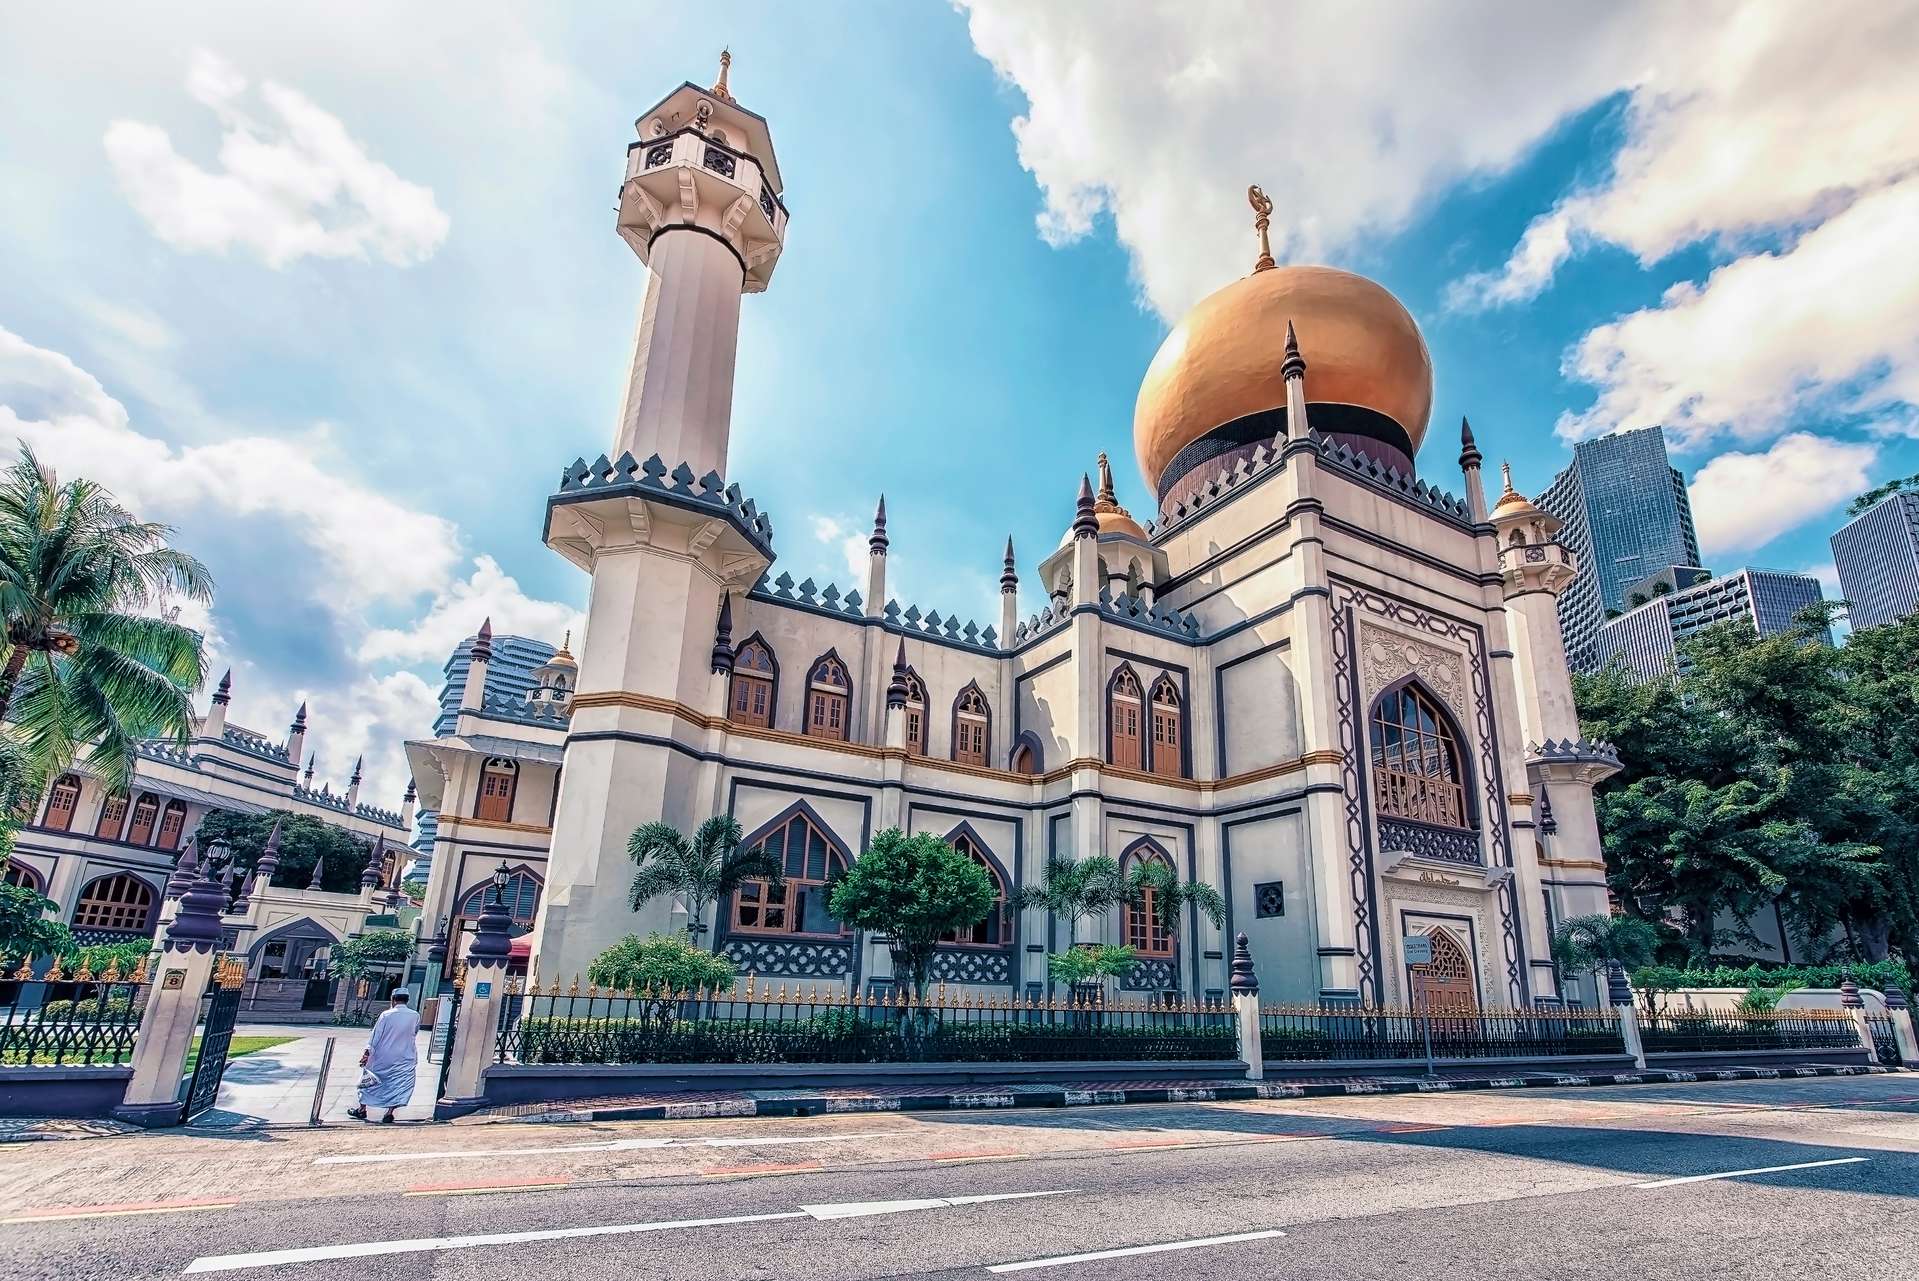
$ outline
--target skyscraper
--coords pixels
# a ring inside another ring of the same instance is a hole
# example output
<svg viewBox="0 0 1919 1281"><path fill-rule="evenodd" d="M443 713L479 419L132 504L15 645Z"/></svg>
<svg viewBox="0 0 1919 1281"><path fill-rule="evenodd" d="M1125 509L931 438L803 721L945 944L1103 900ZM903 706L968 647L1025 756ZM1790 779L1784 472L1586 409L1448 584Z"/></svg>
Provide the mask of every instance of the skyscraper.
<svg viewBox="0 0 1919 1281"><path fill-rule="evenodd" d="M1662 595L1601 624L1593 638L1593 667L1617 661L1645 680L1684 669L1685 663L1677 648L1686 638L1718 623L1744 620L1762 637L1785 631L1798 611L1823 599L1819 580L1809 575L1748 568Z"/></svg>
<svg viewBox="0 0 1919 1281"><path fill-rule="evenodd" d="M1850 623L1857 629L1894 621L1919 610L1919 492L1899 492L1890 494L1838 530L1829 540L1843 593L1851 603Z"/></svg>
<svg viewBox="0 0 1919 1281"><path fill-rule="evenodd" d="M1573 463L1558 474L1538 504L1564 522L1562 540L1576 555L1580 574L1559 600L1561 627L1570 662L1577 671L1596 666L1595 639L1608 610L1626 609L1625 588L1672 566L1699 566L1701 558L1683 475L1669 464L1662 428L1656 426L1618 432L1575 446Z"/></svg>

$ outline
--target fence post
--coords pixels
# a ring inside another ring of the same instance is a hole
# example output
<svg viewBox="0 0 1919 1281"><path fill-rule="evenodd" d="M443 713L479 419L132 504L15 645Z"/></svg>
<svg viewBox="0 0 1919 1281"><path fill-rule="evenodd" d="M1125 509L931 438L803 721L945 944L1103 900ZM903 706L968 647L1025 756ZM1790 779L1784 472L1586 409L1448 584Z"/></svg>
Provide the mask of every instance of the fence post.
<svg viewBox="0 0 1919 1281"><path fill-rule="evenodd" d="M149 1127L180 1125L184 1113L180 1092L185 1063L199 1019L200 1002L211 977L221 930L220 914L226 898L224 887L202 875L191 882L182 894L153 969L153 978L134 1046L132 1075L120 1106L113 1110L118 1119Z"/></svg>
<svg viewBox="0 0 1919 1281"><path fill-rule="evenodd" d="M1893 1026L1901 1062L1903 1066L1919 1068L1919 1036L1915 1032L1914 1023L1906 995L1897 985L1888 983L1883 992L1888 1014Z"/></svg>
<svg viewBox="0 0 1919 1281"><path fill-rule="evenodd" d="M1618 1016L1625 1050L1632 1057L1637 1070L1646 1071L1647 1061L1633 993L1622 965L1615 959L1607 965L1607 988L1609 1001Z"/></svg>
<svg viewBox="0 0 1919 1281"><path fill-rule="evenodd" d="M1237 1022L1240 1056L1247 1065L1247 1079L1263 1080L1263 1052L1261 1034L1258 982L1246 935L1241 931L1236 936L1230 970L1229 986Z"/></svg>
<svg viewBox="0 0 1919 1281"><path fill-rule="evenodd" d="M510 946L511 918L497 887L479 917L468 954L464 992L458 1008L453 1043L447 1050L448 1060L443 1104L474 1106L483 1101L483 1074L494 1060L500 1009L507 998L505 978Z"/></svg>
<svg viewBox="0 0 1919 1281"><path fill-rule="evenodd" d="M1841 1006L1852 1019L1857 1037L1866 1054L1866 1061L1869 1066L1878 1063L1876 1044L1870 1024L1867 1019L1863 1000L1856 982L1849 973L1843 975L1840 987Z"/></svg>

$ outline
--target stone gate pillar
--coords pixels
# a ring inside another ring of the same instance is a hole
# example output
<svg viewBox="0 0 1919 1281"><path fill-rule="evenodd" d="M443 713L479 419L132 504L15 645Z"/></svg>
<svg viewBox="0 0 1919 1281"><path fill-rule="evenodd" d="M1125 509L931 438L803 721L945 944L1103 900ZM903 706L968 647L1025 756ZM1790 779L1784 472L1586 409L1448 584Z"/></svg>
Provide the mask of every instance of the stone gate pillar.
<svg viewBox="0 0 1919 1281"><path fill-rule="evenodd" d="M496 876L496 886L476 923L476 931L468 952L463 991L452 1043L446 1050L450 1060L443 1099L436 1101L436 1113L458 1114L483 1103L483 1074L493 1062L501 1010L508 999L506 971L510 948L511 915L504 903Z"/></svg>
<svg viewBox="0 0 1919 1281"><path fill-rule="evenodd" d="M186 1058L199 1020L200 1002L212 976L221 930L221 912L226 896L224 886L210 878L210 862L181 896L152 970L153 979L135 1042L132 1075L122 1103L113 1113L117 1118L147 1127L180 1125L184 1111L180 1091Z"/></svg>

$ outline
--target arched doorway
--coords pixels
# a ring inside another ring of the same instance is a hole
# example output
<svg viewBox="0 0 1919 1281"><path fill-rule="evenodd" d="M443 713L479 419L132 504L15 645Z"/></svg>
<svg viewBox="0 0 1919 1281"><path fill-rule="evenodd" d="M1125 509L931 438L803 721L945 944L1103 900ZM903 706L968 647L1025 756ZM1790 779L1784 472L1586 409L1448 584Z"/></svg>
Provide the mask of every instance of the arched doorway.
<svg viewBox="0 0 1919 1281"><path fill-rule="evenodd" d="M1465 948L1450 931L1435 925L1420 932L1431 941L1433 961L1428 965L1410 967L1415 1008L1426 1010L1436 1015L1445 1013L1476 1014L1478 1010L1477 991L1470 959Z"/></svg>

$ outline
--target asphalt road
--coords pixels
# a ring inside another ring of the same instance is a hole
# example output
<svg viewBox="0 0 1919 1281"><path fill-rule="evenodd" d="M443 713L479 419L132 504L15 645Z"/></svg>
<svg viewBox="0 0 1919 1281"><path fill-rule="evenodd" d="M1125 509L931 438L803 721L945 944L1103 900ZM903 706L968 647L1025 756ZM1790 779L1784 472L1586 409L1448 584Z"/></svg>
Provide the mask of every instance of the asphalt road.
<svg viewBox="0 0 1919 1281"><path fill-rule="evenodd" d="M212 1137L146 1136L0 1149L0 1194L27 1207L0 1224L0 1275L68 1278L204 1275L243 1278L790 1278L796 1281L884 1277L1181 1278L1580 1278L1584 1281L1897 1275L1919 1262L1919 1079L1894 1077L1075 1111L628 1125L429 1127ZM87 1202L86 1190L146 1159L155 1193L201 1192L161 1204Z"/></svg>

